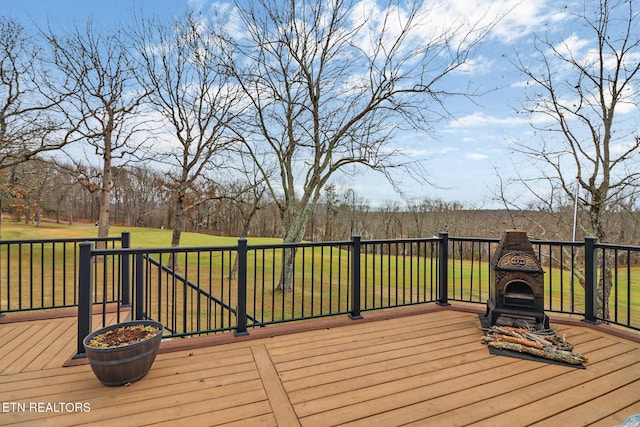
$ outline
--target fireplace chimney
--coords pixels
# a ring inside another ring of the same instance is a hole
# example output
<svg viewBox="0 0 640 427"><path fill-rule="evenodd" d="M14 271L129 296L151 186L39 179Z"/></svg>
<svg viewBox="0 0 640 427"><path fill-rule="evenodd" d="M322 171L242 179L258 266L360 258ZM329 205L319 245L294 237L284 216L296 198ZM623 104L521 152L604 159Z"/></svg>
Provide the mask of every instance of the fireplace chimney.
<svg viewBox="0 0 640 427"><path fill-rule="evenodd" d="M491 260L492 275L490 289L490 296L487 302L486 316L491 315L491 326L495 325L499 318L508 318L512 323L514 319L523 319L527 321L535 321L535 327L540 329L549 327L549 318L544 312L544 272L525 231L514 229L503 232L499 245Z"/></svg>

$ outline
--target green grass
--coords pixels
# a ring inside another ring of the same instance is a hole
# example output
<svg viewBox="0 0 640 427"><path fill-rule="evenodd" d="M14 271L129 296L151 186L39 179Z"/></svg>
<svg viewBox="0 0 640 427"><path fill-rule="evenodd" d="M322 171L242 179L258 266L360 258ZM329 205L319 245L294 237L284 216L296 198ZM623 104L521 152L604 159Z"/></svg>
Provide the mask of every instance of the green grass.
<svg viewBox="0 0 640 427"><path fill-rule="evenodd" d="M75 238L84 238L97 237L97 228L92 224L79 223L70 225L66 224L58 224L51 222L44 222L40 228L30 224L19 223L14 221L8 221L5 216L2 221L1 238L5 240L50 239ZM131 247L157 248L170 246L172 231L167 229L163 230L151 228L133 227L125 227L111 226L109 236L119 236L123 232L128 231L131 235ZM219 246L236 245L239 238L233 237L215 236L198 233L183 232L181 238L181 246ZM249 244L281 243L283 239L267 238L248 238Z"/></svg>
<svg viewBox="0 0 640 427"><path fill-rule="evenodd" d="M275 288L280 275L282 250L278 249L254 253L250 249L248 263L248 312L259 320L268 322L313 316L349 310L349 252L344 248L301 248L296 255L296 275L294 292L281 292ZM437 285L436 276L429 257L376 255L369 254L362 258L362 290L361 299L363 308L377 308L433 299ZM13 305L20 297L24 305L45 306L53 301L73 300L75 289L71 285L64 291L48 286L40 276L57 275L52 280L58 284L63 282L61 265L63 258L67 275L76 273L73 258L57 253L56 260L45 259L44 271L33 276L24 266L18 267L18 256L11 254L11 266L6 265L6 254L0 254L0 310L6 309L7 294L11 295ZM206 291L235 307L235 280L228 277L235 258L235 252L228 251L223 253L179 254L176 258L178 272L193 282L202 283ZM488 261L457 260L449 265L449 297L454 300L484 303L488 297L490 276ZM2 221L2 236L3 240L61 238L88 238L97 236L97 229L91 224L65 224L45 223L39 228L21 223ZM547 310L584 312L584 292L575 279L572 288L570 272L554 268L545 277ZM640 268L634 266L627 270L622 269L610 302L618 306L618 322L640 326ZM207 310L206 301L199 302L206 315L198 319L190 308L198 299L174 283L164 282L159 286L158 301L153 301L159 313L171 311L170 306L187 307L184 318L176 320L176 328L208 320L213 314ZM124 231L130 231L132 248L168 248L171 238L171 230L129 227L111 227L110 235L118 236ZM183 233L180 247L220 247L235 246L239 239L195 233ZM101 298L103 291L98 282L116 274L114 263L109 261L99 265L95 271L97 293ZM248 238L249 245L280 244L282 239ZM21 283L7 288L6 271L10 271L13 280L22 275ZM29 256L38 263L44 249L35 247ZM216 314L224 326L228 326L234 321L223 314ZM162 274L151 271L153 283L161 283ZM163 263L167 263L168 255L163 253Z"/></svg>

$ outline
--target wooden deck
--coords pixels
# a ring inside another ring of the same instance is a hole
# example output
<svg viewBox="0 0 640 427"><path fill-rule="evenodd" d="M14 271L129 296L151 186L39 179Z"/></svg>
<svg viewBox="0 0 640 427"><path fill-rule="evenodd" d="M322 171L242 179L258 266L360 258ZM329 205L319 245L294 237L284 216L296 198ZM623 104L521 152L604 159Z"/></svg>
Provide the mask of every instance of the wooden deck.
<svg viewBox="0 0 640 427"><path fill-rule="evenodd" d="M0 324L0 425L92 425L125 426L158 425L326 426L335 425L368 426L420 425L425 426L527 426L615 426L631 415L640 413L640 343L595 328L551 322L579 351L590 358L586 370L492 355L480 341L482 335L478 314L432 306L366 314L364 320L336 319L312 321L251 331L249 337L218 336L186 341L197 348L185 348L185 341L165 342L148 376L126 387L102 387L87 364L63 367L75 350L75 318L71 318Z"/></svg>

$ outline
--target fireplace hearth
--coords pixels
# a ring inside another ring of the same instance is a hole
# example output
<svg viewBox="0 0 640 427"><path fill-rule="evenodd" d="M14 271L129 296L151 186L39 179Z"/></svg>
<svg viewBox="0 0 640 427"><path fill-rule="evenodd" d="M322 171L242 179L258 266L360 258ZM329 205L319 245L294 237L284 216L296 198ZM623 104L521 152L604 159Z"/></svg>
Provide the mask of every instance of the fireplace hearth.
<svg viewBox="0 0 640 427"><path fill-rule="evenodd" d="M492 276L490 288L490 295L487 305L486 316L490 316L491 326L495 325L499 322L508 322L512 323L518 320L523 320L534 325L538 329L549 329L549 320L544 311L544 272L525 231L515 229L504 231L497 249L491 260Z"/></svg>

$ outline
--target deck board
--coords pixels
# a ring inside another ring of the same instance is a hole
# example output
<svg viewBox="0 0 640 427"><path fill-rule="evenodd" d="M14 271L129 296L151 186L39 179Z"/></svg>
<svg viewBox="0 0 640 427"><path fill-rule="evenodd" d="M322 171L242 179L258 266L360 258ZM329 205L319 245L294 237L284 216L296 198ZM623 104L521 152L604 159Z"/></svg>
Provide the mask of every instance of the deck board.
<svg viewBox="0 0 640 427"><path fill-rule="evenodd" d="M76 402L90 404L90 412L73 413L3 410L0 414L0 425L32 425L45 422L53 427L72 424L133 426L146 425L250 425L254 426L395 425L438 426L587 425L611 427L640 412L640 343L584 326L552 323L579 351L589 357L586 370L492 355L480 341L482 335L477 314L449 309L433 309L375 321L375 314L365 314L370 320L289 333L273 326L250 332L250 336L231 341L224 336L186 350L164 342L149 375L127 387L102 387L87 364L61 367L75 351L75 318L65 318L0 324L0 402L29 405L35 402Z"/></svg>
<svg viewBox="0 0 640 427"><path fill-rule="evenodd" d="M295 427L300 425L287 394L278 377L278 373L275 368L272 360L267 349L264 345L252 346L252 351L261 377L268 386L265 390L268 396L274 413L274 417L278 425Z"/></svg>
<svg viewBox="0 0 640 427"><path fill-rule="evenodd" d="M64 323L60 322L52 331L47 338L47 347L46 351L39 351L24 370L29 370L38 371L50 367L54 367L61 366L69 357L67 350L69 346L69 340L75 342L71 337L76 331L76 324L67 322ZM70 338L64 339L61 337L68 337Z"/></svg>

